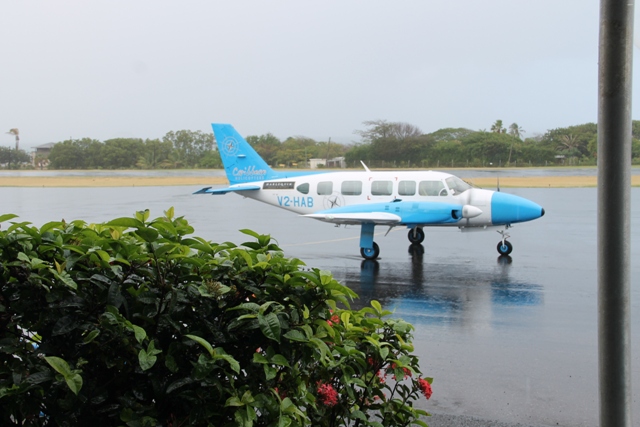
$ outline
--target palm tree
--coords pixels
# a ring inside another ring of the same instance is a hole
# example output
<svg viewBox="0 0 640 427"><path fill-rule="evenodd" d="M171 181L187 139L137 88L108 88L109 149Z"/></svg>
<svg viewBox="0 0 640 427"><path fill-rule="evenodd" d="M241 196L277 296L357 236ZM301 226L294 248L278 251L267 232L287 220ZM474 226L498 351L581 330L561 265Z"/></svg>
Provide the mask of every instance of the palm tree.
<svg viewBox="0 0 640 427"><path fill-rule="evenodd" d="M16 152L19 148L19 132L18 128L12 128L14 129L10 129L10 131L6 133L9 134L15 135L16 145Z"/></svg>
<svg viewBox="0 0 640 427"><path fill-rule="evenodd" d="M516 123L512 123L509 127L509 131L508 133L515 138L520 139L522 135L525 131ZM511 157L512 155L513 145L515 141L512 141L510 149L509 156L507 163L510 164Z"/></svg>
<svg viewBox="0 0 640 427"><path fill-rule="evenodd" d="M569 134L567 135L562 135L561 138L561 144L569 151L571 151L578 148L579 144L579 142L577 138L574 134Z"/></svg>
<svg viewBox="0 0 640 427"><path fill-rule="evenodd" d="M503 124L502 120L496 120L496 122L492 125L491 130L491 132L496 133L505 133L506 129L503 128Z"/></svg>
<svg viewBox="0 0 640 427"><path fill-rule="evenodd" d="M526 132L516 123L512 123L509 127L509 129L508 133L513 136L519 139L523 138L522 137L522 134Z"/></svg>
<svg viewBox="0 0 640 427"><path fill-rule="evenodd" d="M564 152L570 160L570 164L573 164L573 159L579 157L581 153L579 148L581 144L576 135L572 134L562 135L560 139L560 145L565 148L560 152Z"/></svg>

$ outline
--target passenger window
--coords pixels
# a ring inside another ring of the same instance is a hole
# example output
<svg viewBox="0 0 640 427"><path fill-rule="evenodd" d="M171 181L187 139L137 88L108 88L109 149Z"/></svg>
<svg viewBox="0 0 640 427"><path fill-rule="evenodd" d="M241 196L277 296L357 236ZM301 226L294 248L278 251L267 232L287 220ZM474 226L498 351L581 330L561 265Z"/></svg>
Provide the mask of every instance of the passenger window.
<svg viewBox="0 0 640 427"><path fill-rule="evenodd" d="M341 188L341 194L349 196L354 196L361 195L362 191L362 181L343 181Z"/></svg>
<svg viewBox="0 0 640 427"><path fill-rule="evenodd" d="M374 196L388 196L392 195L393 185L392 181L373 181L371 187L371 194Z"/></svg>
<svg viewBox="0 0 640 427"><path fill-rule="evenodd" d="M447 196L448 194L442 181L421 181L419 185L419 195L424 196Z"/></svg>
<svg viewBox="0 0 640 427"><path fill-rule="evenodd" d="M320 195L331 195L333 191L333 182L329 181L327 182L319 182L317 186L317 194Z"/></svg>
<svg viewBox="0 0 640 427"><path fill-rule="evenodd" d="M309 187L310 187L309 183L303 183L305 184L301 184L296 188L300 193L304 194L308 194L309 192Z"/></svg>
<svg viewBox="0 0 640 427"><path fill-rule="evenodd" d="M400 181L398 185L398 194L401 196L411 196L415 195L416 191L416 182L414 181Z"/></svg>

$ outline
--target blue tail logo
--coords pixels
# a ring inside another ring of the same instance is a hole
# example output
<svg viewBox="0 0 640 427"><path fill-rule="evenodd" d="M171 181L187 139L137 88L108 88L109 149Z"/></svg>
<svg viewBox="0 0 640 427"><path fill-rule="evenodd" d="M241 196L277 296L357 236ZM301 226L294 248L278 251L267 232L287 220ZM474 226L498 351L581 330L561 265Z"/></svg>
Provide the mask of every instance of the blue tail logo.
<svg viewBox="0 0 640 427"><path fill-rule="evenodd" d="M225 170L228 179L231 185L259 181L278 178L279 174L271 169L269 166L251 146L246 140L239 135L232 125L211 123L218 148Z"/></svg>

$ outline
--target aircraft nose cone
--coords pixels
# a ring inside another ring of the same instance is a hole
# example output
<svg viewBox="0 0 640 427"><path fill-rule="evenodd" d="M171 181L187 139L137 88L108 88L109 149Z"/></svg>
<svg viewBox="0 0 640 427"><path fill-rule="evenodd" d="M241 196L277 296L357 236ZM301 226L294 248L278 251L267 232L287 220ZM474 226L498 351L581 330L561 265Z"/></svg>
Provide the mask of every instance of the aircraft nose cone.
<svg viewBox="0 0 640 427"><path fill-rule="evenodd" d="M527 199L514 195L498 192L494 192L492 196L491 205L492 224L496 225L509 224L534 220L544 215L545 211L541 206Z"/></svg>

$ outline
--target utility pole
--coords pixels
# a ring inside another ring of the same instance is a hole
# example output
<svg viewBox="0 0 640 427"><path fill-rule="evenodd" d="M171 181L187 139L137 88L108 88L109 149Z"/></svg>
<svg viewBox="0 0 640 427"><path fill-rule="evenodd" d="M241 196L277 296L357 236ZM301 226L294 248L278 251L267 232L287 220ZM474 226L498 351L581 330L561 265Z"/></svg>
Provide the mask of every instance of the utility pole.
<svg viewBox="0 0 640 427"><path fill-rule="evenodd" d="M630 255L631 135L631 106L634 0L600 0L600 11L598 113L598 337L599 359L600 427L632 427L631 353L630 332Z"/></svg>

